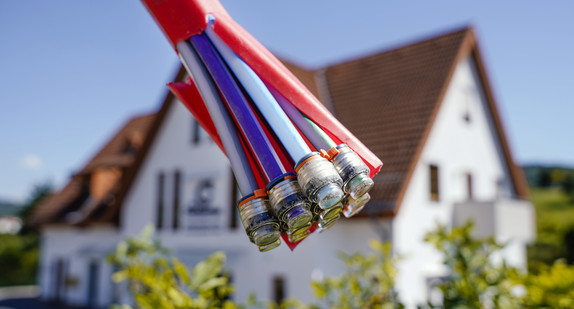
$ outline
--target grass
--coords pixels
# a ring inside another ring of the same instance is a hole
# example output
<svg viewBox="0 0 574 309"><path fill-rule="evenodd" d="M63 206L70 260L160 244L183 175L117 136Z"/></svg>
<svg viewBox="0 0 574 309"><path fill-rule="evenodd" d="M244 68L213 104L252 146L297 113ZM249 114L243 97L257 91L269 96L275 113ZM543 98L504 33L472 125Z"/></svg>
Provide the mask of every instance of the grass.
<svg viewBox="0 0 574 309"><path fill-rule="evenodd" d="M535 243L529 246L527 253L530 267L539 262L547 264L551 264L557 259L567 257L567 250L564 236L570 230L574 229L574 201L559 188L531 188L531 199L536 209L537 225L537 239Z"/></svg>
<svg viewBox="0 0 574 309"><path fill-rule="evenodd" d="M537 223L538 241L540 242L558 245L562 245L564 233L570 229L574 228L574 202L558 188L532 188L531 193L532 202L535 206L537 218Z"/></svg>

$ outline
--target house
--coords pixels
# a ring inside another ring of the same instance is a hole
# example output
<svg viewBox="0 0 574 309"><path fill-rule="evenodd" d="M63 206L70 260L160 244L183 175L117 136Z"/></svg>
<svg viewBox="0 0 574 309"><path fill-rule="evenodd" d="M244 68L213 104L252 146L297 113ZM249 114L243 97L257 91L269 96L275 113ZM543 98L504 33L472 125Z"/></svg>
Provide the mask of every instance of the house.
<svg viewBox="0 0 574 309"><path fill-rule="evenodd" d="M22 208L19 206L10 202L0 201L0 234L18 234L22 227L22 221L19 217L19 215L22 211Z"/></svg>
<svg viewBox="0 0 574 309"><path fill-rule="evenodd" d="M0 234L18 234L22 227L22 220L19 218L15 216L2 216L4 217L0 217Z"/></svg>
<svg viewBox="0 0 574 309"><path fill-rule="evenodd" d="M235 205L237 198L236 186L226 158L179 101L168 93L158 113L131 118L65 187L39 206L32 220L42 228L42 238L40 282L43 299L63 301L68 304L102 307L122 300L124 292L111 283L112 268L103 259L116 243L127 235L134 235L150 222L155 225L164 243L186 264L192 265L216 250L225 250L238 301L245 300L250 292L254 292L262 299L276 299L284 296L308 300L312 297L308 282L319 276L340 273L343 264L336 257L335 251L355 252L368 250L368 238L391 241L395 252L405 256L399 267L396 287L400 297L410 309L427 300L435 279L445 275L440 256L422 237L439 223L451 226L462 223L469 218L475 219L478 235L494 235L497 239L510 242L503 254L508 263L524 268L526 261L525 245L534 237L534 218L523 175L514 163L472 29L466 28L389 50L313 70L286 64L336 116L341 122L386 163L376 178L371 201L361 214L350 219L342 219L331 229L323 233L311 235L292 252L285 245L266 253L261 253L250 243L239 221ZM185 72L181 69L175 80L184 80Z"/></svg>

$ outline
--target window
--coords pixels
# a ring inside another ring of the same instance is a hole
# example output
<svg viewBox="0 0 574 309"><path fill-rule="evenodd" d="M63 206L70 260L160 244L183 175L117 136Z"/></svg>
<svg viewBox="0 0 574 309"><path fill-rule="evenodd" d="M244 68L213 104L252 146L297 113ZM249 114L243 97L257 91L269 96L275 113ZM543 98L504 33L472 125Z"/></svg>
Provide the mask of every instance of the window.
<svg viewBox="0 0 574 309"><path fill-rule="evenodd" d="M285 297L285 281L283 277L281 276L277 276L273 278L273 300L277 303L279 304Z"/></svg>
<svg viewBox="0 0 574 309"><path fill-rule="evenodd" d="M467 190L467 196L468 200L472 200L473 198L473 181L471 172L466 174Z"/></svg>
<svg viewBox="0 0 574 309"><path fill-rule="evenodd" d="M69 268L68 261L62 258L57 258L52 265L52 270L51 275L53 276L51 284L52 290L52 295L51 300L56 303L60 303L65 300L66 288L65 280L68 275L68 270Z"/></svg>
<svg viewBox="0 0 574 309"><path fill-rule="evenodd" d="M99 279L99 273L100 265L97 260L92 260L88 266L88 280L87 292L88 308L97 308L98 290L99 282L98 277Z"/></svg>
<svg viewBox="0 0 574 309"><path fill-rule="evenodd" d="M164 214L164 208L165 180L165 176L163 172L162 172L158 174L157 179L157 202L156 223L156 227L158 231L162 229L163 228Z"/></svg>
<svg viewBox="0 0 574 309"><path fill-rule="evenodd" d="M439 199L439 191L438 170L438 166L436 165L430 165L430 199L433 201L438 201Z"/></svg>
<svg viewBox="0 0 574 309"><path fill-rule="evenodd" d="M173 199L173 210L172 223L172 227L174 231L178 229L179 228L180 214L180 196L181 188L180 190L181 184L181 173L178 169L174 174L174 181L173 186L174 184Z"/></svg>
<svg viewBox="0 0 574 309"><path fill-rule="evenodd" d="M238 186L237 182L233 173L233 171L231 171L231 182L230 187L231 185L230 200L230 210L229 227L232 231L238 227L238 211L236 203L237 203L239 193Z"/></svg>
<svg viewBox="0 0 574 309"><path fill-rule="evenodd" d="M194 119L192 119L192 143L193 145L197 145L200 142L201 138L201 127L198 121Z"/></svg>

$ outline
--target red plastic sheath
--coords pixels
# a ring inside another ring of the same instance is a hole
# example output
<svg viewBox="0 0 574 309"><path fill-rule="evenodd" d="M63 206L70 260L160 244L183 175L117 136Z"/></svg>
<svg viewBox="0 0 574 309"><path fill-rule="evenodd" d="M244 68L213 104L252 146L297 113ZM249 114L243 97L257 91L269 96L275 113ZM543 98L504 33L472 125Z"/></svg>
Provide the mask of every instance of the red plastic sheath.
<svg viewBox="0 0 574 309"><path fill-rule="evenodd" d="M228 14L218 0L141 0L156 22L162 30L174 48L178 42L189 39L192 35L199 34L204 31L207 25L207 15L211 14L219 16L229 15Z"/></svg>
<svg viewBox="0 0 574 309"><path fill-rule="evenodd" d="M374 177L382 167L382 161L364 145L333 116L320 102L278 59L231 18L220 3L215 0L141 0L163 31L174 48L177 43L203 31L207 25L207 15L211 14L215 17L214 32L244 61L267 83L273 87L295 106L324 130L337 144L345 143L359 155L370 169L370 176Z"/></svg>

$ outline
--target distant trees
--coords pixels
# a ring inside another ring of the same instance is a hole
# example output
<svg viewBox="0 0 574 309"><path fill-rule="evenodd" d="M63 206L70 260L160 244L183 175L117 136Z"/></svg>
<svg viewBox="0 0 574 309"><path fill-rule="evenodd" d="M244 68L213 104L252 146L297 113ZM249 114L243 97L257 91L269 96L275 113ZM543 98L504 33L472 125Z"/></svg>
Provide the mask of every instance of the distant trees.
<svg viewBox="0 0 574 309"><path fill-rule="evenodd" d="M27 201L21 207L22 211L19 215L24 224L18 235L0 234L0 286L8 286L34 284L36 281L39 256L39 236L37 230L28 224L28 220L33 210L51 191L51 186L48 184L41 184L34 188Z"/></svg>
<svg viewBox="0 0 574 309"><path fill-rule="evenodd" d="M574 169L556 166L545 166L531 165L523 167L528 183L531 188L550 188L552 187L561 189L566 194L574 201Z"/></svg>
<svg viewBox="0 0 574 309"><path fill-rule="evenodd" d="M561 187L565 194L568 195L571 200L574 201L574 173L570 173L565 176L565 177L561 185Z"/></svg>

